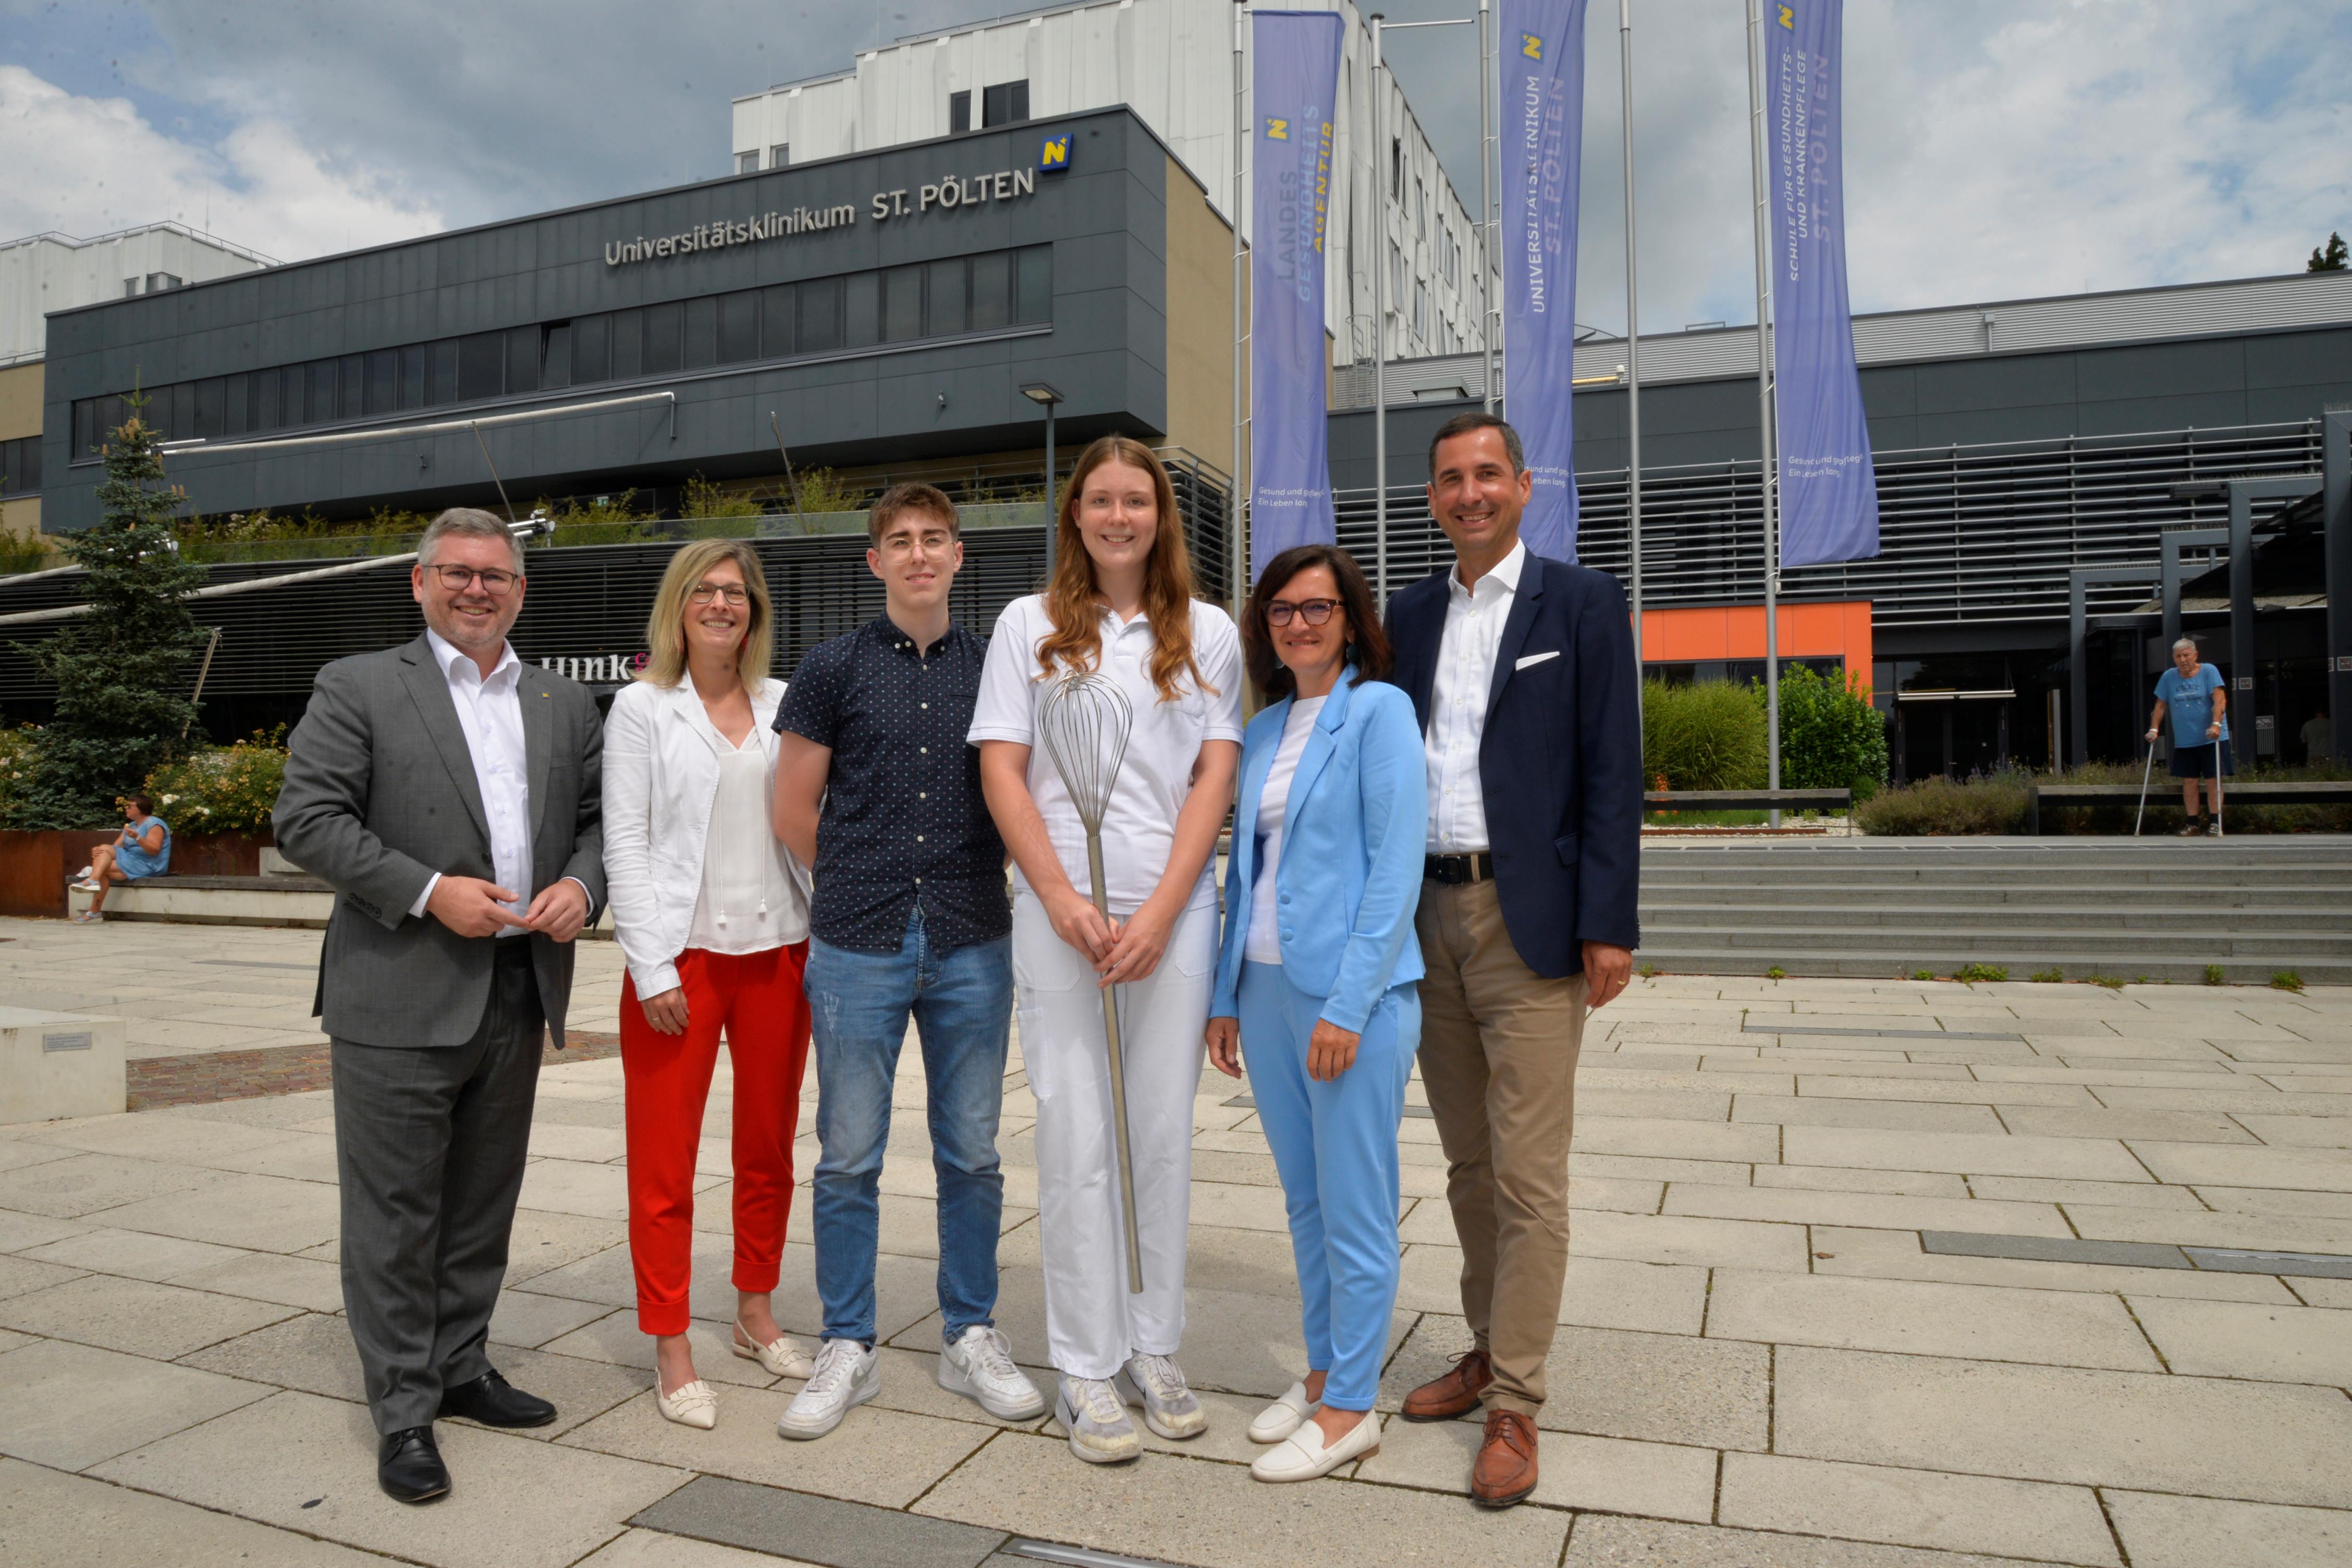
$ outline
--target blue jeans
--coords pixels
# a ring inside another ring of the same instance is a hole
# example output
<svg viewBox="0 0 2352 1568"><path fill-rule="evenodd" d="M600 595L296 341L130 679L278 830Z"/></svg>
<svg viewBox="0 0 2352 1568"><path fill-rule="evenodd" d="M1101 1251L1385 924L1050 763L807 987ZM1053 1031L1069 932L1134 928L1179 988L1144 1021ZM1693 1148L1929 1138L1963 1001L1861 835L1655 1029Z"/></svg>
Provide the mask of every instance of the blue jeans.
<svg viewBox="0 0 2352 1568"><path fill-rule="evenodd" d="M897 954L842 950L812 937L805 973L819 1090L816 1123L822 1151L814 1173L813 1219L824 1338L875 1342L879 1176L887 1141L896 1068L910 1015L923 1055L938 1198L939 1250L938 1293L948 1342L973 1325L991 1325L998 1286L997 1250L1003 1205L1003 1181L996 1144L1008 1051L1013 984L1009 938L942 951L929 942L919 905Z"/></svg>

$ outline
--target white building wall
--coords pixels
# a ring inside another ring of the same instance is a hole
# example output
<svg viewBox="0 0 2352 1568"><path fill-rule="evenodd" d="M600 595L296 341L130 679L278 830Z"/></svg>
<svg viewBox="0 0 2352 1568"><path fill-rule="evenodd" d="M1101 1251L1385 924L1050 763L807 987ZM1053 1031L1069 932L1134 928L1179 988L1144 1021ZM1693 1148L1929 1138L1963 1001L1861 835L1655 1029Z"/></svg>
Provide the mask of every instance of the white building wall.
<svg viewBox="0 0 2352 1568"><path fill-rule="evenodd" d="M0 244L0 364L41 356L45 347L47 313L124 296L127 279L137 283L131 292L143 291L150 275L165 274L189 284L271 266L268 258L168 222L83 240L51 232Z"/></svg>
<svg viewBox="0 0 2352 1568"><path fill-rule="evenodd" d="M950 93L971 92L973 129L980 129L985 88L1026 79L1031 119L1041 120L1124 103L1133 109L1198 179L1221 216L1232 214L1233 5L1229 0L1086 0L1053 10L904 40L861 53L850 71L751 94L733 101L733 145L738 167L772 167L772 149L787 145L793 163L949 135ZM1395 245L1404 284L1388 302L1388 353L1394 358L1475 351L1483 341L1476 223L1392 82L1386 130L1402 146L1402 200L1389 210L1383 237L1373 215L1388 160L1370 146L1370 30L1349 0L1296 0L1300 9L1335 8L1346 22L1335 132L1327 320L1335 364L1372 358L1373 272ZM1475 92L1467 34L1444 36L1464 58L1463 91Z"/></svg>

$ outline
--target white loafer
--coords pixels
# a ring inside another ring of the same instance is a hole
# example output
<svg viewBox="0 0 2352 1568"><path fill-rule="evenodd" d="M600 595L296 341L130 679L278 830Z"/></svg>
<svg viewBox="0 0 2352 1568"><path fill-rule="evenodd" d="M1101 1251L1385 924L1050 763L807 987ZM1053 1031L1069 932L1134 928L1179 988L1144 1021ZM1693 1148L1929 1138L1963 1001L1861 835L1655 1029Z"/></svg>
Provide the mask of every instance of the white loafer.
<svg viewBox="0 0 2352 1568"><path fill-rule="evenodd" d="M668 1394L662 1393L656 1384L657 1408L665 1419L694 1428L708 1430L715 1426L718 1401L714 1391L707 1382L697 1379Z"/></svg>
<svg viewBox="0 0 2352 1568"><path fill-rule="evenodd" d="M776 1375L804 1379L811 1375L814 1368L814 1359L793 1342L782 1334L765 1345L755 1343L739 1320L730 1331L730 1347L737 1358L756 1360L767 1372Z"/></svg>
<svg viewBox="0 0 2352 1568"><path fill-rule="evenodd" d="M1247 1430L1249 1440L1262 1445L1279 1443L1292 1435L1320 1409L1320 1402L1307 1396L1303 1382L1294 1383L1288 1390L1252 1421Z"/></svg>
<svg viewBox="0 0 2352 1568"><path fill-rule="evenodd" d="M1381 1433L1378 1413L1367 1412L1358 1425L1328 1447L1322 1444L1319 1426L1310 1421L1302 1423L1297 1431L1251 1465L1251 1475L1257 1480L1275 1483L1303 1481L1326 1476L1349 1462L1377 1452Z"/></svg>

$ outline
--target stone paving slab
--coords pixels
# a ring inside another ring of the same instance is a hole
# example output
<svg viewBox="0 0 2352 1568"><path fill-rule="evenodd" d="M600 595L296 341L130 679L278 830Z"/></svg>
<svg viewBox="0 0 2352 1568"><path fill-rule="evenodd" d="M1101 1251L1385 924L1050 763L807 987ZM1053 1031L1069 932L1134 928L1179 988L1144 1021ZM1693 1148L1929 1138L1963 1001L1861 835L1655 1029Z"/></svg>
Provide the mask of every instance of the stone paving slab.
<svg viewBox="0 0 2352 1568"><path fill-rule="evenodd" d="M1562 1561L1563 1568L2016 1568L2014 1559L1676 1523L1655 1520L1580 1515Z"/></svg>
<svg viewBox="0 0 2352 1568"><path fill-rule="evenodd" d="M249 1521L171 1500L134 1489L9 1459L0 1459L0 1557L13 1568L88 1568L103 1563L168 1563L174 1568L383 1568L383 1558Z"/></svg>
<svg viewBox="0 0 2352 1568"><path fill-rule="evenodd" d="M2352 1513L2330 1510L2269 1506L2221 1500L2110 1489L2103 1495L2117 1532L2135 1568L2338 1568L2352 1558Z"/></svg>
<svg viewBox="0 0 2352 1568"><path fill-rule="evenodd" d="M2120 1558L2095 1493L2085 1488L1732 1452L1724 1458L1719 1520L1725 1525L2085 1564L2120 1564Z"/></svg>
<svg viewBox="0 0 2352 1568"><path fill-rule="evenodd" d="M0 1453L58 1468L78 1469L270 1395L269 1386L64 1341L37 1339L0 1353Z"/></svg>

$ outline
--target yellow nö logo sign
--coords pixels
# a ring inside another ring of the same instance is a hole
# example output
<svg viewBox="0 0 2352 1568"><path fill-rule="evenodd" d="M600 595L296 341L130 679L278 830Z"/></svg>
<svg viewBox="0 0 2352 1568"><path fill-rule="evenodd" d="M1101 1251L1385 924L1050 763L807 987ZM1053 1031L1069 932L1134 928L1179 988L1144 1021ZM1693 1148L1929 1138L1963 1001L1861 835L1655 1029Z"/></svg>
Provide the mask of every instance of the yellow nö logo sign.
<svg viewBox="0 0 2352 1568"><path fill-rule="evenodd" d="M1539 61L1542 58L1542 40L1538 35L1522 33L1521 37L1521 50L1524 58Z"/></svg>
<svg viewBox="0 0 2352 1568"><path fill-rule="evenodd" d="M1265 134L1268 140L1286 141L1289 139L1288 120L1281 118L1270 117L1265 121Z"/></svg>
<svg viewBox="0 0 2352 1568"><path fill-rule="evenodd" d="M1066 132L1061 135L1045 138L1041 143L1038 163L1039 169L1048 171L1065 169L1069 165L1070 136Z"/></svg>
<svg viewBox="0 0 2352 1568"><path fill-rule="evenodd" d="M1778 7L1779 23L1784 28L1793 30L1793 20L1794 9L1792 5L1782 5Z"/></svg>

